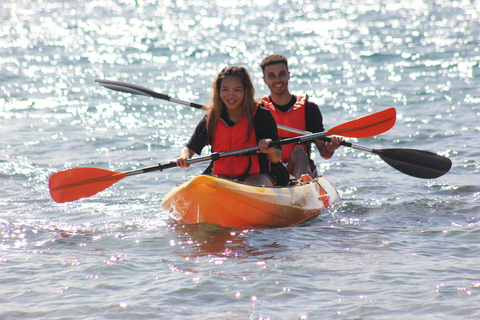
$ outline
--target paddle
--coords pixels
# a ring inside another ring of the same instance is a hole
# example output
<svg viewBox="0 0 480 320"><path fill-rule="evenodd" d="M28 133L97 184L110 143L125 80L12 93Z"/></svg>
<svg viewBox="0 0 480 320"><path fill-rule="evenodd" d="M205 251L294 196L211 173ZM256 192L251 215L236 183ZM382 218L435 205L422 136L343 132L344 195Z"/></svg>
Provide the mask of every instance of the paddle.
<svg viewBox="0 0 480 320"><path fill-rule="evenodd" d="M393 148L389 149L372 149L353 144L342 140L341 145L372 153L377 155L389 165L401 172L414 177L429 179L440 177L449 171L452 165L451 161L449 158L427 151L411 149ZM282 130L303 135L309 134L309 132L295 129L280 125L276 126ZM331 141L331 138L325 137L321 137L320 140Z"/></svg>
<svg viewBox="0 0 480 320"><path fill-rule="evenodd" d="M344 141L341 145L373 153L379 156L392 167L406 174L416 177L429 179L438 177L446 173L450 170L452 163L450 159L431 152L411 149L389 149L377 150L359 146ZM143 87L123 82L108 80L98 80L94 80L101 85L110 89L134 94L138 94L166 100L201 109L201 105L172 98L167 95L158 93ZM278 125L278 128L284 130L300 134L307 134L305 132ZM369 131L363 131L364 136L354 136L359 138L376 135L374 134L368 135ZM322 140L328 140L329 138L323 137ZM385 123L385 126L388 127L389 123ZM335 134L341 135L339 132Z"/></svg>
<svg viewBox="0 0 480 320"><path fill-rule="evenodd" d="M394 108L390 108L369 116L369 121L375 121L375 117L377 117L378 123L374 126L369 126L371 129L359 127L357 131L353 131L349 122L331 129L327 132L333 131L328 135L341 135L348 132L348 137L361 138L370 137L387 131L394 125L396 118L396 112ZM165 94L155 92L144 87L120 81L95 79L97 80L94 81L105 87L110 89L122 92L147 96L174 102L200 109L203 109L202 105L197 104L173 98Z"/></svg>
<svg viewBox="0 0 480 320"><path fill-rule="evenodd" d="M174 161L169 163L128 172L118 172L95 168L74 168L52 174L49 179L49 187L50 193L55 202L61 203L74 201L82 198L86 198L106 189L118 181L128 176L166 169L178 166ZM376 135L384 132L388 130L394 125L396 114L394 107L386 110L347 122L332 128L325 132L308 134L270 143L269 147L284 145L292 143L299 143L306 142L332 135L339 135L347 137L363 137ZM216 153L187 160L188 165L189 164L210 160L214 161L224 157L243 155L254 153L259 150L258 146L226 152Z"/></svg>

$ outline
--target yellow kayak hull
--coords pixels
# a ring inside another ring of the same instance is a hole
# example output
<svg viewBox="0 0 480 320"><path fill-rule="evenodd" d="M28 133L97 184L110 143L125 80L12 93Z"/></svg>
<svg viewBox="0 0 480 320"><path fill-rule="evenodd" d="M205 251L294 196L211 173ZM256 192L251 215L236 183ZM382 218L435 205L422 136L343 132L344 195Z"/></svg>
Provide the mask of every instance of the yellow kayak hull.
<svg viewBox="0 0 480 320"><path fill-rule="evenodd" d="M267 228L292 226L317 216L325 208L339 201L340 197L334 185L323 176L317 178L299 185L284 187L259 187L211 176L202 175L193 178L189 181L175 188L166 195L162 202L162 207L173 218L179 222L185 224L212 223L227 227L244 227Z"/></svg>

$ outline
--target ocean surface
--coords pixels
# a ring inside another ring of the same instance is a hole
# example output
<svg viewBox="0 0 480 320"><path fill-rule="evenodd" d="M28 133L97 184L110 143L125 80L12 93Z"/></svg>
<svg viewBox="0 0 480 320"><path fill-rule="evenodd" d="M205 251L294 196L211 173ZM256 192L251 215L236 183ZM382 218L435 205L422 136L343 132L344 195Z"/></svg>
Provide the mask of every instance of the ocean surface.
<svg viewBox="0 0 480 320"><path fill-rule="evenodd" d="M59 0L5 0L0 3L0 320L37 319L480 319L480 0L345 1L283 0L196 1L114 0L63 1ZM408 148L431 151L450 158L454 166L445 176L430 180L415 178L399 172L374 155L349 148L339 148L332 159L324 160L315 152L315 160L321 172L338 187L342 202L301 226L273 229L227 229L212 225L179 225L159 207L166 192L202 172L207 163L128 177L88 199L62 204L54 203L48 189L48 177L58 171L87 166L123 172L169 162L176 157L203 115L202 111L166 101L108 90L95 83L94 79L108 79L137 84L179 99L203 104L209 101L213 79L225 65L243 65L250 70L258 98L268 93L259 65L264 56L276 52L289 57L291 93L307 93L320 107L327 128L395 106L398 120L390 131L371 138L346 140L370 148Z"/></svg>

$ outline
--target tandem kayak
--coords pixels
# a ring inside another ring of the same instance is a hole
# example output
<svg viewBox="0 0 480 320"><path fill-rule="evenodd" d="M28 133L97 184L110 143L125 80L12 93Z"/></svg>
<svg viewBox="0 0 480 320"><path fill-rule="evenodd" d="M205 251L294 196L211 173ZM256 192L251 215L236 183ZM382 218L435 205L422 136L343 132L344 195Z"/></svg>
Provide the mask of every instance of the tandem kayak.
<svg viewBox="0 0 480 320"><path fill-rule="evenodd" d="M292 226L317 216L325 208L339 201L340 197L335 186L323 176L305 182L301 181L295 185L283 187L274 187L254 186L208 175L200 175L173 189L164 197L161 206L173 219L185 224L212 223L227 227L246 227L267 228Z"/></svg>

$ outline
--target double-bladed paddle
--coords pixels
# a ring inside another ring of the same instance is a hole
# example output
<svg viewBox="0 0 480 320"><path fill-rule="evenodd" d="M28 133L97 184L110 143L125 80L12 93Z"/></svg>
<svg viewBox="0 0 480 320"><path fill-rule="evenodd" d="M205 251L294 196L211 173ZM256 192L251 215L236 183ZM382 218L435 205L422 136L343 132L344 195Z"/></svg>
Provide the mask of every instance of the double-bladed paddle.
<svg viewBox="0 0 480 320"><path fill-rule="evenodd" d="M378 155L383 160L392 167L405 174L415 177L429 179L437 178L443 175L449 171L452 165L451 159L428 151L400 148L378 149L373 149L353 144L342 140L341 145L368 152ZM308 132L280 125L277 125L278 129L302 135L307 135L311 133ZM331 138L323 137L320 140L331 141Z"/></svg>
<svg viewBox="0 0 480 320"><path fill-rule="evenodd" d="M392 167L406 174L414 177L430 179L439 177L446 173L450 170L452 163L450 159L428 151L417 150L413 149L403 149L399 148L393 149L372 149L356 145L346 142L342 142L342 145L348 147L372 153L377 155ZM97 79L96 82L105 87L110 89L134 94L138 94L166 100L201 109L201 105L172 98L167 95L155 92L146 88L136 85L123 82L108 80L101 80ZM300 134L307 134L307 132L278 125L279 129ZM368 131L363 131L367 135L361 136L356 136L356 138L368 137L373 135L368 135ZM321 137L317 139L328 140L331 138ZM331 133L333 134L342 135L339 133Z"/></svg>
<svg viewBox="0 0 480 320"><path fill-rule="evenodd" d="M347 137L361 138L370 137L384 132L393 127L396 119L396 112L394 108L390 108L378 113L379 118L390 116L385 122L379 121L373 131L366 128L359 127L357 132L353 131L349 122L331 129L327 132L333 132L327 135L342 135L344 128L348 133ZM159 93L156 92L144 87L129 83L111 80L105 80L97 79L94 81L105 87L114 90L134 94L142 95L169 101L200 109L204 109L202 105L189 102L173 98L165 94ZM373 121L376 114L373 114L367 117ZM382 131L378 133L374 132Z"/></svg>
<svg viewBox="0 0 480 320"><path fill-rule="evenodd" d="M87 167L82 167L70 169L52 174L49 179L49 188L52 198L59 203L69 202L89 197L99 192L104 190L125 177L175 167L177 166L176 162L169 163L132 171L128 172L117 172L103 169ZM325 132L308 134L270 143L269 147L306 142L332 135L337 135L357 138L374 136L389 130L394 125L396 118L396 112L394 108L390 108L370 115L347 122L334 127ZM226 152L215 153L186 160L190 164L210 160L214 161L224 157L244 155L253 153L259 150L258 146Z"/></svg>

